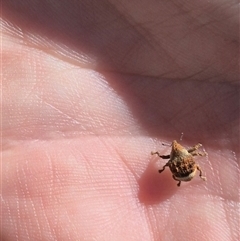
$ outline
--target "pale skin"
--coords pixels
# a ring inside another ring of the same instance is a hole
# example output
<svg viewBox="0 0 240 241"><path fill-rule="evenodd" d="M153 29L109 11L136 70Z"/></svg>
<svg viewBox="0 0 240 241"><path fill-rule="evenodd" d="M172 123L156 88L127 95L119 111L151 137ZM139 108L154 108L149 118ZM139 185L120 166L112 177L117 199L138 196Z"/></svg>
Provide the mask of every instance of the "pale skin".
<svg viewBox="0 0 240 241"><path fill-rule="evenodd" d="M91 1L91 5L83 1L58 1L57 5L48 5L51 1L36 6L36 1L17 1L3 0L3 20L2 35L2 63L3 75L2 108L2 187L1 191L2 213L1 239L9 241L22 240L173 240L238 240L238 211L239 149L238 129L239 119L239 87L236 83L238 74L238 5L234 2L191 1L191 3L175 1L135 1L107 1ZM162 147L161 142L171 142L184 132L183 144L189 147L200 141L208 153L208 157L195 157L208 181L204 182L197 176L190 182L182 182L179 189L168 168L160 175L158 171L167 162L151 157L150 151L156 150L163 155L169 155L169 147Z"/></svg>

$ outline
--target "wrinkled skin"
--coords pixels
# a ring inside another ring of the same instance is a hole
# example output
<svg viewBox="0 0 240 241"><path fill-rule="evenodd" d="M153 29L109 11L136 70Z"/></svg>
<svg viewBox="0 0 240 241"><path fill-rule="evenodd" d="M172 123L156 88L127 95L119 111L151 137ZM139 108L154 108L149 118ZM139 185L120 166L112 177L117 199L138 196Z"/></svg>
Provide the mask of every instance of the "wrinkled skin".
<svg viewBox="0 0 240 241"><path fill-rule="evenodd" d="M1 181L2 223L1 236L3 241L22 240L175 240L238 240L239 208L239 131L238 38L238 7L236 1L123 1L36 1L2 0L2 68L3 72L2 111L2 166ZM172 148L162 145L180 137L182 131L184 135L181 145L189 147L201 142L209 157L197 157L196 161L200 165L208 181L204 182L197 176L190 182L184 182L178 188L168 168L161 175L157 172L166 162L160 158L151 156L151 151L157 151L166 156Z"/></svg>

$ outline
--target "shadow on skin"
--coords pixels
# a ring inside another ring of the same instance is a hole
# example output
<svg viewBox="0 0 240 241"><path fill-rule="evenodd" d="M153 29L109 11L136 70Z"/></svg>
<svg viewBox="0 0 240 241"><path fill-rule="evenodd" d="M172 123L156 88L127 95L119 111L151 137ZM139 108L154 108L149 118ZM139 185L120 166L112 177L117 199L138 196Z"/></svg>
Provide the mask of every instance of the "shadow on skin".
<svg viewBox="0 0 240 241"><path fill-rule="evenodd" d="M157 203L164 201L174 195L177 190L179 190L179 187L177 187L177 182L172 179L172 175L168 168L166 168L166 170L160 174L156 165L156 161L150 161L150 162L148 166L142 176L139 180L138 182L139 186L139 190L138 197L141 203L143 203L147 205L149 205Z"/></svg>

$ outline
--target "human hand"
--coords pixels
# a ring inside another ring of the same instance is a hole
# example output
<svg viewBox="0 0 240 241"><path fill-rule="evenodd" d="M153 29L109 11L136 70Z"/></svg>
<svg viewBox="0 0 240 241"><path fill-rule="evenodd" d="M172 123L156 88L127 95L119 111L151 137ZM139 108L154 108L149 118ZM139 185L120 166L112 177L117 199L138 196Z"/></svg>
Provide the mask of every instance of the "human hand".
<svg viewBox="0 0 240 241"><path fill-rule="evenodd" d="M236 83L238 76L237 68L238 49L237 6L228 6L194 2L190 5L174 2L128 2L97 2L81 1L70 5L69 1L48 2L12 1L3 1L2 53L3 67L3 89L2 108L3 112L2 181L2 240L195 240L236 240L238 229L238 196L237 185L239 174L239 167L237 163L239 140L238 126L239 120L239 87ZM207 177L207 182L203 182L197 175L190 183L184 183L178 188L169 171L159 174L157 170L166 163L151 156L150 152L157 150L164 154L169 154L170 148L161 146L161 142L180 138L180 132L184 132L183 145L189 147L201 141L209 155L197 160Z"/></svg>

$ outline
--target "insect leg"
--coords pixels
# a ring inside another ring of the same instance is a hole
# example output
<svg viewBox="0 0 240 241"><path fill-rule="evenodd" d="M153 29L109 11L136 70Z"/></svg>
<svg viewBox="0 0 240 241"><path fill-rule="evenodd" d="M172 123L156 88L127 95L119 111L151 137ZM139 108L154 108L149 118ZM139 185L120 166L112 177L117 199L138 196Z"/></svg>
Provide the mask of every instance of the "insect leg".
<svg viewBox="0 0 240 241"><path fill-rule="evenodd" d="M161 170L157 171L160 173L164 171L166 166L168 166L168 163L166 163Z"/></svg>
<svg viewBox="0 0 240 241"><path fill-rule="evenodd" d="M175 178L174 174L173 176L172 176L174 180L178 181L178 182L177 186L180 187L181 183L181 181Z"/></svg>
<svg viewBox="0 0 240 241"><path fill-rule="evenodd" d="M203 145L199 143L198 144L189 149L188 150L189 153L193 156L205 156L208 154L205 152L198 151L198 148L202 146Z"/></svg>
<svg viewBox="0 0 240 241"><path fill-rule="evenodd" d="M197 165L197 170L201 173L199 175L202 180L206 181L207 180L206 177L202 176L202 171L199 165Z"/></svg>
<svg viewBox="0 0 240 241"><path fill-rule="evenodd" d="M160 155L160 153L158 152L151 152L151 155L157 154L160 158L165 159L170 159L170 155Z"/></svg>

